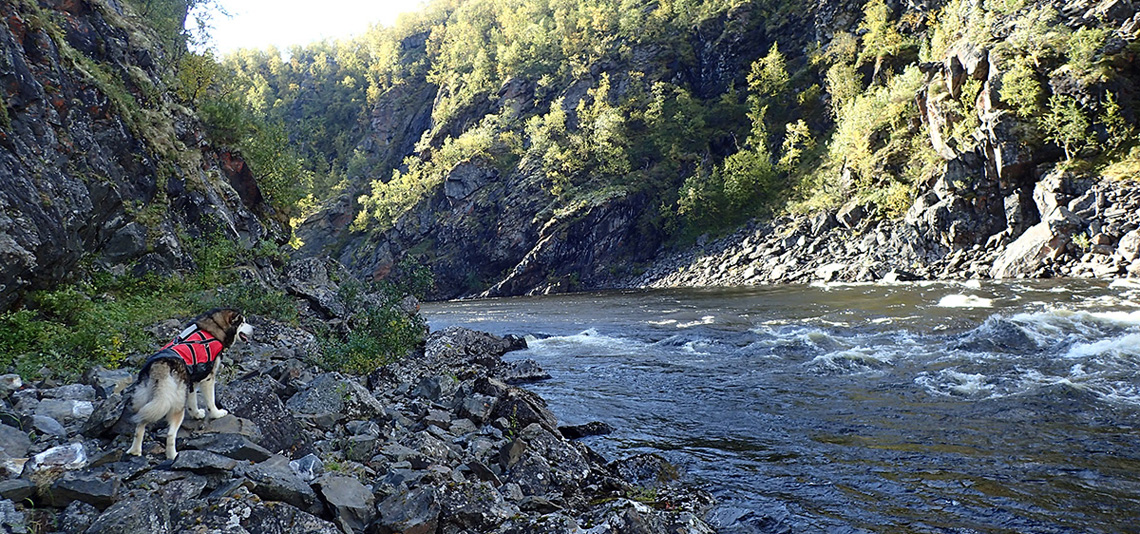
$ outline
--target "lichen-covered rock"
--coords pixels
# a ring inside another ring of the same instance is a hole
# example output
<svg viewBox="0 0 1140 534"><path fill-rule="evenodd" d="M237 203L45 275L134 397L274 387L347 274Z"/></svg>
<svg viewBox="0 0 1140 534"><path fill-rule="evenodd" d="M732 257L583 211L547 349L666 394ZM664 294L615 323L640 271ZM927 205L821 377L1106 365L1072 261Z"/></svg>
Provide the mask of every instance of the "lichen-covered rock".
<svg viewBox="0 0 1140 534"><path fill-rule="evenodd" d="M169 503L165 500L154 495L149 495L144 492L129 499L121 500L110 507L99 516L88 528L85 532L89 534L129 534L146 532L156 534L163 534L175 532L172 528Z"/></svg>
<svg viewBox="0 0 1140 534"><path fill-rule="evenodd" d="M292 396L286 403L286 408L295 413L316 416L328 414L337 414L352 419L369 419L383 414L384 408L369 391L354 380L347 379L337 373L327 373L319 376L309 384L307 389Z"/></svg>
<svg viewBox="0 0 1140 534"><path fill-rule="evenodd" d="M231 414L251 421L259 430L261 436L254 440L257 445L275 454L307 454L311 448L310 444L299 423L292 413L288 411L277 392L282 386L275 380L266 376L256 376L247 380L234 381L218 388L219 402L229 410Z"/></svg>
<svg viewBox="0 0 1140 534"><path fill-rule="evenodd" d="M375 514L375 500L371 491L354 478L336 475L325 475L314 481L313 485L317 490L331 513L335 521L346 532L362 532L371 522Z"/></svg>
<svg viewBox="0 0 1140 534"><path fill-rule="evenodd" d="M276 456L243 470L246 476L254 483L253 492L265 500L280 501L310 513L319 514L324 509L315 492L309 484L298 476L291 468L287 459L280 456Z"/></svg>
<svg viewBox="0 0 1140 534"><path fill-rule="evenodd" d="M415 489L405 493L390 496L378 505L378 518L375 524L378 534L430 534L436 532L439 524L442 509L437 491L432 487Z"/></svg>

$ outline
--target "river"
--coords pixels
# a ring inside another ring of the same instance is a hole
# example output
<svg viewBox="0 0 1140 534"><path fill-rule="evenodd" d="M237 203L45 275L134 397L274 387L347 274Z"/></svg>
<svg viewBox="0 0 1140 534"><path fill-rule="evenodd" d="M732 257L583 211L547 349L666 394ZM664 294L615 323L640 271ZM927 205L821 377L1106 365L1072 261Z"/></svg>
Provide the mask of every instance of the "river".
<svg viewBox="0 0 1140 534"><path fill-rule="evenodd" d="M610 459L645 452L660 453L713 493L720 502L707 518L722 533L890 532L895 533L1140 533L1140 283L1125 281L970 282L958 283L857 284L605 292L554 296L427 303L422 308L433 330L456 324L498 334L526 334L530 348L506 357L535 359L553 378L526 386L543 396L564 425L603 421L617 429L609 435L584 438L587 444Z"/></svg>

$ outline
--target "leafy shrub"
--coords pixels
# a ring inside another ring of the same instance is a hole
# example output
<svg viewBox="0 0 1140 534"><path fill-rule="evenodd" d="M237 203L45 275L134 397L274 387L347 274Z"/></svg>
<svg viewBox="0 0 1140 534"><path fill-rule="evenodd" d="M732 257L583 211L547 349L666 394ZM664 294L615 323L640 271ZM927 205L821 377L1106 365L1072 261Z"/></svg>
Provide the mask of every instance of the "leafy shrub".
<svg viewBox="0 0 1140 534"><path fill-rule="evenodd" d="M1092 125L1089 119L1075 98L1063 95L1052 95L1049 100L1048 109L1041 119L1041 127L1047 140L1054 142L1063 148L1067 160L1071 160L1083 148L1089 143L1089 131Z"/></svg>
<svg viewBox="0 0 1140 534"><path fill-rule="evenodd" d="M186 313L185 302L178 297L181 293L168 293L171 289L182 290L180 286L167 280L151 277L129 280L101 275L88 282L30 294L29 308L4 313L0 318L0 364L13 369L27 379L45 376L41 371L66 380L75 378L92 366L118 367L129 355L151 350L153 343L143 329L163 318Z"/></svg>
<svg viewBox="0 0 1140 534"><path fill-rule="evenodd" d="M322 345L322 358L318 363L327 369L359 374L369 373L379 367L398 360L423 343L427 328L425 318L413 310L403 310L401 301L412 291L426 291L431 285L430 270L416 268L406 261L399 265L393 277L398 279L368 286L354 281L342 282L339 296L345 304L350 317L347 325L347 332L335 330L326 326L317 333Z"/></svg>
<svg viewBox="0 0 1140 534"><path fill-rule="evenodd" d="M1035 72L1027 58L1019 56L1011 60L1010 64L1002 74L999 96L1019 117L1026 118L1036 117L1040 112L1043 90Z"/></svg>
<svg viewBox="0 0 1140 534"><path fill-rule="evenodd" d="M327 369L359 374L365 374L405 356L412 348L423 343L427 326L421 315L406 313L398 307L398 302L387 301L376 305L365 306L357 312L347 335L342 337L328 331L321 335L323 355L321 365Z"/></svg>

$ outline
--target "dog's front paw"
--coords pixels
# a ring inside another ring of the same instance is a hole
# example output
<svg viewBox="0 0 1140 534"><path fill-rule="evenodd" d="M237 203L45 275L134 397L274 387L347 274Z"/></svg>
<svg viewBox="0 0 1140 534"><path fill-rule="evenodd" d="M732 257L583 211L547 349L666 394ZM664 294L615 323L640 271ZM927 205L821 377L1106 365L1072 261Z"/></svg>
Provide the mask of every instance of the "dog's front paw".
<svg viewBox="0 0 1140 534"><path fill-rule="evenodd" d="M189 410L191 417L195 419L204 419L206 415L206 411L203 409L199 409L195 410Z"/></svg>
<svg viewBox="0 0 1140 534"><path fill-rule="evenodd" d="M211 412L210 417L214 419L219 419L229 414L228 410L224 409L218 409L217 411Z"/></svg>
<svg viewBox="0 0 1140 534"><path fill-rule="evenodd" d="M128 455L139 456L143 455L142 454L141 446L139 447L131 447L127 452Z"/></svg>

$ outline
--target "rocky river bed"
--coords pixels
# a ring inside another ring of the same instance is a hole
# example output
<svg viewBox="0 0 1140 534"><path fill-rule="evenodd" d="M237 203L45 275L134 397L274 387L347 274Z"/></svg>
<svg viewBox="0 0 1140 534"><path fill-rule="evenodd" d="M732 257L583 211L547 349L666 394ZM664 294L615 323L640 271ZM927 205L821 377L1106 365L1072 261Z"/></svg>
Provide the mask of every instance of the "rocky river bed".
<svg viewBox="0 0 1140 534"><path fill-rule="evenodd" d="M166 429L156 424L148 431L142 458L124 455L130 441L121 418L125 388L134 380L134 369L92 370L76 384L26 384L17 375L5 375L0 384L0 533L318 532L421 533L704 533L714 531L700 518L713 503L709 494L688 484L674 466L651 454L609 461L573 438L608 431L604 424L561 427L541 397L517 385L548 376L532 361L503 362L503 353L525 346L525 341L456 327L430 333L422 351L361 377L326 371L308 362L316 341L306 330L256 317L256 341L230 349L218 400L231 414L210 422L187 419L179 440L179 456L171 463L162 452Z"/></svg>

